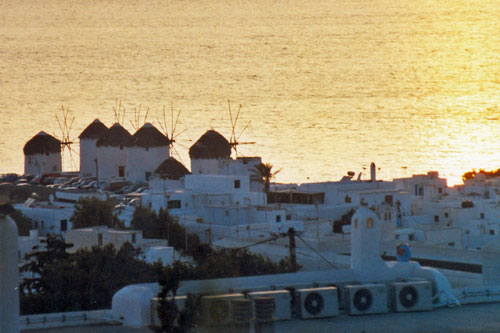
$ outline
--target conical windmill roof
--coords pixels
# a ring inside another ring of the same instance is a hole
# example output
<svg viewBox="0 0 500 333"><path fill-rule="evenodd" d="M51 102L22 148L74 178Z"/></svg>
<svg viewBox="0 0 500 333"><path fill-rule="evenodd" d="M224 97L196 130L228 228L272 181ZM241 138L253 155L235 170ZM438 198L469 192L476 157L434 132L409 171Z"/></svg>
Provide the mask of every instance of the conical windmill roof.
<svg viewBox="0 0 500 333"><path fill-rule="evenodd" d="M99 119L95 119L92 123L87 126L82 132L79 137L81 139L98 139L108 131L108 129Z"/></svg>
<svg viewBox="0 0 500 333"><path fill-rule="evenodd" d="M231 152L231 146L227 139L219 133L214 130L210 130L200 137L196 143L191 146L189 150L189 154L192 159L209 159L226 158L230 158Z"/></svg>
<svg viewBox="0 0 500 333"><path fill-rule="evenodd" d="M23 149L25 155L46 154L61 153L61 142L54 137L42 131L41 131L26 143Z"/></svg>
<svg viewBox="0 0 500 333"><path fill-rule="evenodd" d="M174 158L170 157L161 163L157 169L156 168L155 174L159 174L161 178L166 179L178 180L179 179L190 173L188 169L181 163Z"/></svg>
<svg viewBox="0 0 500 333"><path fill-rule="evenodd" d="M145 123L133 136L133 146L137 146L145 148L168 146L171 144L170 140L164 135L155 127L149 123Z"/></svg>
<svg viewBox="0 0 500 333"><path fill-rule="evenodd" d="M132 144L133 138L131 134L124 128L118 123L113 124L107 132L102 135L96 143L96 147L104 146L119 147L121 146L128 147Z"/></svg>

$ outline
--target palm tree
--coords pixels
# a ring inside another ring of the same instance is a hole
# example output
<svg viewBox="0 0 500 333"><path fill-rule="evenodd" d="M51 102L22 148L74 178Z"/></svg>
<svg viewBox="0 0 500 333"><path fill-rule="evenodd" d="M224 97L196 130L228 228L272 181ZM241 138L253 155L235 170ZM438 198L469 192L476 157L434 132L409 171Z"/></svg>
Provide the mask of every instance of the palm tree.
<svg viewBox="0 0 500 333"><path fill-rule="evenodd" d="M264 185L264 191L266 194L269 192L271 180L275 178L276 174L277 174L282 170L280 169L276 170L278 171L272 171L273 166L269 163L260 163L260 164L254 166L254 168L250 170L255 174L252 177L253 180L256 180L263 183Z"/></svg>

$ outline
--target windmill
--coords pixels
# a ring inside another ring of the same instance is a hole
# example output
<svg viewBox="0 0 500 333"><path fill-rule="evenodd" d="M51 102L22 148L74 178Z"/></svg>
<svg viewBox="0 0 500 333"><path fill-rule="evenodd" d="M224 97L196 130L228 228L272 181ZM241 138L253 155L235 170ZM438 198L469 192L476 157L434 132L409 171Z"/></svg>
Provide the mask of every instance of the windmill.
<svg viewBox="0 0 500 333"><path fill-rule="evenodd" d="M233 117L230 100L228 100L228 108L232 129L231 136L229 142L232 149L233 149L237 158L238 154L237 145L248 144L255 144L255 142L240 142L238 141L241 136L250 125L252 121L248 121L248 122L243 128L237 136L236 133L235 128L236 128L240 113L242 106L241 104L240 104L237 112L235 117Z"/></svg>
<svg viewBox="0 0 500 333"><path fill-rule="evenodd" d="M70 171L74 171L77 169L73 154L80 154L72 148L72 144L76 143L76 140L71 138L70 134L75 118L69 107L64 107L62 104L61 109L61 119L56 113L55 117L61 132L61 136L53 135L60 138L61 146L61 159L63 164L68 157L65 158L66 150L69 157L69 164ZM64 164L63 169L64 171Z"/></svg>
<svg viewBox="0 0 500 333"><path fill-rule="evenodd" d="M176 133L177 125L179 124L179 120L181 112L181 110L178 110L177 114L174 121L174 112L173 103L171 103L170 112L170 131L168 125L165 106L163 106L162 113L162 118L160 121L157 117L157 121L161 129L163 134L167 137L170 142L169 150L174 151L177 156L182 164L185 164L181 157L174 145L175 144L179 145L187 150L188 148L177 141L180 135L188 130L185 129L178 133Z"/></svg>
<svg viewBox="0 0 500 333"><path fill-rule="evenodd" d="M149 112L149 106L146 110L146 112L143 119L141 119L141 105L139 105L139 107L133 109L134 113L134 118L133 122L132 119L130 122L134 131L136 131L142 127L146 122Z"/></svg>

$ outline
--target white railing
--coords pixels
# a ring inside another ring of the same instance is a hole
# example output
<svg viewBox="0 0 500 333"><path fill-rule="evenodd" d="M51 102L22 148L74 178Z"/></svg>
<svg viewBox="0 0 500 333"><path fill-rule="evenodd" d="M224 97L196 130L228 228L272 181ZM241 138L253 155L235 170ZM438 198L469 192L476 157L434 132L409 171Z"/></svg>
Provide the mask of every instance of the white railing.
<svg viewBox="0 0 500 333"><path fill-rule="evenodd" d="M120 323L111 317L111 310L97 310L93 311L66 312L60 313L37 314L20 316L20 330L29 329L41 329L61 327L72 326L81 326L101 324Z"/></svg>

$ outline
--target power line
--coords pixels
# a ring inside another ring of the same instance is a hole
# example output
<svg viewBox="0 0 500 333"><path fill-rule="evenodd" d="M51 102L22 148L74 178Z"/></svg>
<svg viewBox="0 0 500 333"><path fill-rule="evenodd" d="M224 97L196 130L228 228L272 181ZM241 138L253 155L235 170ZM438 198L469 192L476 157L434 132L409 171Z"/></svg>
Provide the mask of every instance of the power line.
<svg viewBox="0 0 500 333"><path fill-rule="evenodd" d="M296 236L310 249L314 252L322 259L326 262L333 268L337 269L339 268L334 265L323 256L311 246L299 235L297 234Z"/></svg>
<svg viewBox="0 0 500 333"><path fill-rule="evenodd" d="M279 238L285 237L287 235L281 236L276 235L272 237L258 242L247 245L242 247L228 248L224 248L221 250L233 250L237 251L245 249L254 246L264 243L276 240ZM206 258L215 257L221 254L219 252L218 254L216 249L215 251L217 252L205 257ZM195 260L187 260L183 262L189 264L193 263L197 263L197 261Z"/></svg>

